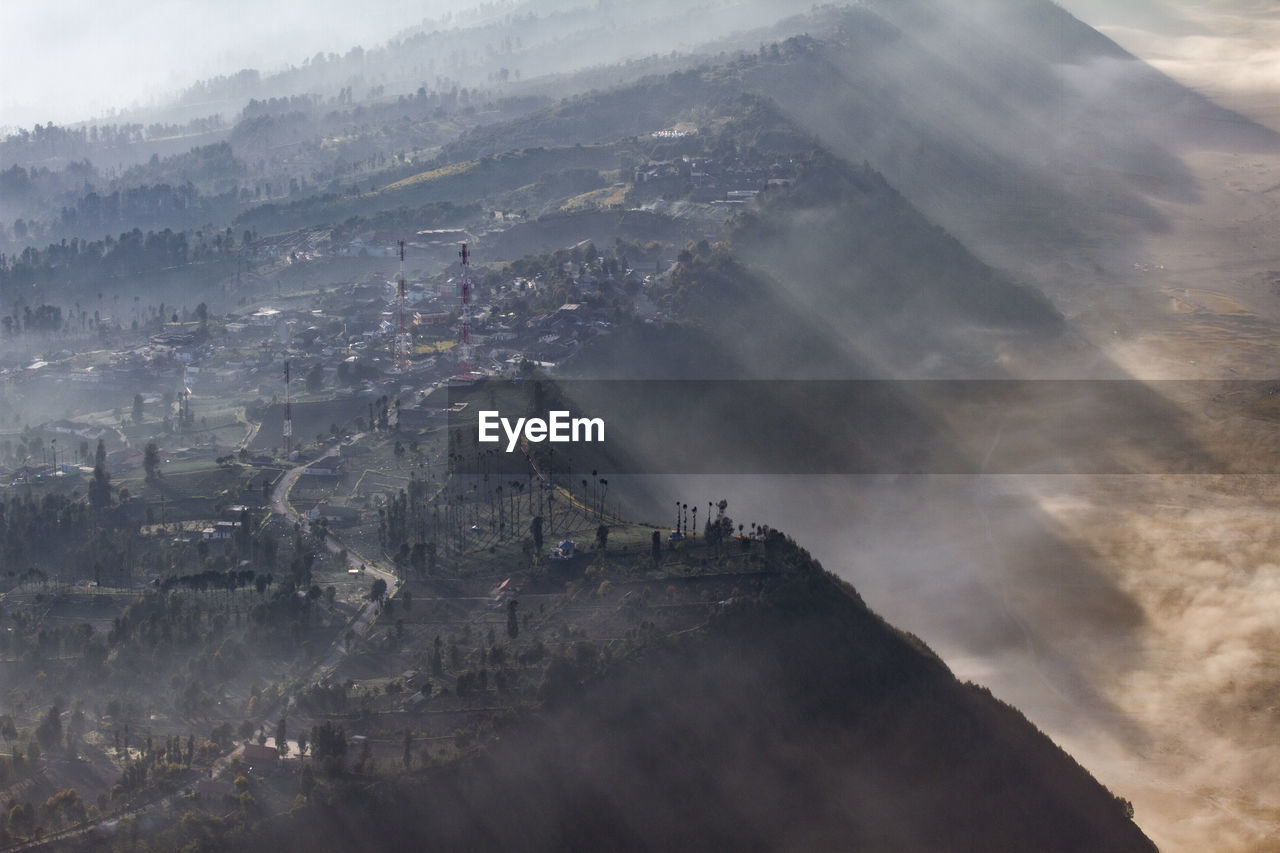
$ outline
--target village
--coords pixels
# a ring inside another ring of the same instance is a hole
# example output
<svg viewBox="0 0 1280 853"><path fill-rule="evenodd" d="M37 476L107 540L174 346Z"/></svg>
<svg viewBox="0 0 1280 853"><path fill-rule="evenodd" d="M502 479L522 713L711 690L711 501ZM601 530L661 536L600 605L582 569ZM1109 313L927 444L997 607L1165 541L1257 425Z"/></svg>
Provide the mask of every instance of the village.
<svg viewBox="0 0 1280 853"><path fill-rule="evenodd" d="M0 420L0 608L17 629L0 635L0 666L46 677L9 692L15 743L0 772L13 798L83 802L43 828L146 826L178 803L285 809L295 793L337 775L411 772L479 749L494 718L545 699L565 675L551 663L584 677L639 643L703 626L722 604L763 583L762 526L735 530L725 513L677 517L675 526L629 523L604 496L607 481L534 460L522 476L499 482L462 473L450 432L477 414L451 401L450 389L492 386L505 395L557 375L585 347L622 323L662 324L678 319L670 279L679 243L618 237L602 251L590 238L507 261L481 261L481 250L530 225L519 216L496 215L486 228L430 228L404 237L380 230L335 237L308 230L245 242L254 274L193 307L143 303L45 310L61 318L58 335L27 332L7 338L0 390L22 417ZM710 163L654 160L633 176L645 199L700 193L701 227L750 202L757 191L717 190ZM68 747L34 733L55 723L73 731ZM74 679L109 674L107 690L87 693Z"/></svg>

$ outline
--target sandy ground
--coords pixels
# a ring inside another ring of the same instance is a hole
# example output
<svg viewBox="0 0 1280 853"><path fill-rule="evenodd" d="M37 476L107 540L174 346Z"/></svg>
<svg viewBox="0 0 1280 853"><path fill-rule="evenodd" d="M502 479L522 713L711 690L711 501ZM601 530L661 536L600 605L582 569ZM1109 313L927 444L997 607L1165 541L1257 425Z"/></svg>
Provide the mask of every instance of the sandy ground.
<svg viewBox="0 0 1280 853"><path fill-rule="evenodd" d="M1197 150L1185 158L1198 180L1202 201L1193 205L1158 204L1171 226L1169 233L1147 237L1124 283L1134 296L1137 316L1124 317L1127 334L1114 329L1108 342L1104 323L1095 323L1090 337L1130 374L1140 378L1280 378L1276 333L1280 325L1280 242L1275 236L1280 220L1280 156Z"/></svg>
<svg viewBox="0 0 1280 853"><path fill-rule="evenodd" d="M1231 456L1236 473L1222 476L1148 476L985 478L969 485L972 507L934 491L933 509L948 520L932 538L944 540L972 595L985 596L1010 624L1004 631L917 613L898 614L941 647L958 675L987 683L1026 713L1112 789L1135 802L1137 823L1166 851L1280 849L1280 663L1280 476L1248 473L1253 464L1275 470L1274 424L1253 404L1227 398L1214 414L1204 401L1178 401L1231 425L1207 426L1219 451ZM1274 379L1280 382L1280 156L1197 150L1184 155L1198 182L1197 203L1155 202L1171 227L1131 247L1126 269L1111 270L1125 295L1108 294L1113 311L1082 312L1075 320L1086 337L1131 376L1146 379ZM1253 115L1263 121L1276 118L1275 99L1265 99ZM919 575L926 600L936 598L935 578ZM883 607L893 617L895 595L891 592ZM1248 108L1248 101L1237 96L1231 106Z"/></svg>
<svg viewBox="0 0 1280 853"><path fill-rule="evenodd" d="M853 583L873 608L933 646L959 677L985 684L1022 711L1112 790L1135 803L1137 824L1165 851L1280 851L1280 621L1280 473L1280 451L1280 397L1215 389L1213 380L1273 380L1280 387L1280 155L1194 149L1180 154L1194 179L1194 192L1180 201L1150 197L1167 225L1162 232L1121 239L1102 232L1084 236L1090 252L1053 251L1032 262L1014 234L996 234L977 254L1029 278L1051 294L1084 341L1076 361L1024 366L1042 376L1209 380L1199 386L1178 386L1169 405L1188 416L1196 434L1222 462L1216 474L1004 475L932 477L685 478L671 491L704 499L727 497L734 520L766 522L792 535L832 570ZM974 452L1003 440L998 428L962 439ZM1275 101L1266 100L1254 117L1275 117ZM1108 176L1083 177L1105 192Z"/></svg>
<svg viewBox="0 0 1280 853"><path fill-rule="evenodd" d="M1134 802L1137 824L1165 851L1280 851L1280 636L1280 394L1268 395L1266 381L1242 391L1222 387L1215 380L1280 380L1280 189L1280 157L1197 150L1184 156L1198 183L1195 202L1159 204L1169 229L1120 246L1097 234L1103 256L1051 263L1046 291L1065 296L1072 325L1093 347L1081 347L1078 363L1055 365L1057 377L1129 376L1145 380L1191 379L1205 382L1156 386L1218 461L1213 473L814 477L681 477L665 491L703 500L726 497L735 521L767 523L792 535L828 567L855 585L873 609L930 644L960 678L982 683L1023 712L1114 792ZM990 425L961 441L975 457L999 458L1002 443L1026 438Z"/></svg>

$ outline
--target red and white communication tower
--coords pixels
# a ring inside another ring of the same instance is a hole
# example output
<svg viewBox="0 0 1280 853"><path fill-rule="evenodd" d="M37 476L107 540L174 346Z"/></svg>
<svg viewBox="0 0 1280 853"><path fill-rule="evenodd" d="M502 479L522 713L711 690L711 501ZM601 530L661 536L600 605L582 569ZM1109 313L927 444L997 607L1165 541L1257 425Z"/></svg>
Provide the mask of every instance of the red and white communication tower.
<svg viewBox="0 0 1280 853"><path fill-rule="evenodd" d="M400 264L398 284L397 319L397 325L395 347L395 365L401 371L408 371L412 338L409 322L407 307L407 286L404 272L405 252L405 241L401 240L399 244L399 252Z"/></svg>
<svg viewBox="0 0 1280 853"><path fill-rule="evenodd" d="M287 460L291 454L291 442L293 430L291 411L290 380L290 363L286 358L285 365L285 410L283 426L283 436L285 455Z"/></svg>
<svg viewBox="0 0 1280 853"><path fill-rule="evenodd" d="M470 297L471 283L469 275L469 253L467 244L463 243L459 254L461 261L461 282L460 286L461 300L461 309L459 335L459 371L462 377L471 378L471 367L470 362L471 356L470 333L471 318L470 313Z"/></svg>

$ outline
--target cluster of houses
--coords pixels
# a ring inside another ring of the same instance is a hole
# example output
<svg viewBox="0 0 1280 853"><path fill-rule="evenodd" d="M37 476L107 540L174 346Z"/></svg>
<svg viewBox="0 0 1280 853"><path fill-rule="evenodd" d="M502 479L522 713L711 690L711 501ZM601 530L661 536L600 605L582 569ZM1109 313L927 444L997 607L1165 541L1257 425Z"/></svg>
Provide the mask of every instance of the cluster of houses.
<svg viewBox="0 0 1280 853"><path fill-rule="evenodd" d="M398 285L383 272L322 292L305 306L287 298L276 305L255 305L225 316L171 322L140 333L136 343L108 355L59 353L42 360L0 366L0 380L22 397L52 391L73 398L79 411L112 412L108 422L51 421L42 427L47 440L59 437L60 460L85 465L84 454L72 459L72 445L105 443L112 474L143 465L145 445L155 440L169 457L176 453L173 436L190 426L183 409L184 399L200 409L200 398L257 398L258 402L283 400L285 361L293 367L293 400L343 393L410 400L405 391L424 390L458 373L455 344L460 308L460 269L456 263L434 278L409 282L402 299ZM572 301L530 316L494 310L487 287L471 305L469 368L474 372L515 374L524 363L552 370L574 356L591 338L609 332L611 316L600 300ZM687 157L675 161L651 161L636 171L636 183L656 186L669 179L736 199L755 192L725 187L757 186L786 172L786 166L764 171ZM259 241L255 249L289 257L332 248L324 245L329 233L312 230ZM420 232L414 244L453 255L465 232L444 229ZM56 473L54 461L24 460L22 479ZM537 292L541 282L516 280L497 290ZM136 394L144 395L145 417L130 417ZM394 245L394 235L373 233L371 246ZM653 317L658 306L641 310L646 294L635 295L637 313ZM399 358L406 328L409 332L408 368ZM482 281L489 272L483 267L472 267L472 281ZM324 476L322 465L309 468L308 475Z"/></svg>
<svg viewBox="0 0 1280 853"><path fill-rule="evenodd" d="M697 157L686 156L667 160L650 160L635 169L633 176L635 197L639 200L664 197L669 198L679 197L710 204L744 204L763 188L772 185L788 185L795 179L795 167L791 162L749 165L738 159L718 160L712 157Z"/></svg>
<svg viewBox="0 0 1280 853"><path fill-rule="evenodd" d="M284 360L292 360L295 400L307 395L307 375L319 365L323 395L345 388L399 398L405 389L425 389L457 372L456 359L446 354L415 353L406 372L394 368L391 343L399 320L395 285L381 278L354 283L326 294L319 309L259 307L218 321L214 334L199 334L188 324L175 324L141 344L115 354L109 365L86 364L74 356L58 362L42 363L9 380L44 386L73 382L78 400L114 410L119 422L108 424L61 419L42 425L46 440L57 438L64 462L84 466L86 459L71 452L87 443L92 450L100 438L108 450L107 468L113 475L141 467L147 442L155 441L167 451L162 462L179 452L172 447L184 394L198 403L200 398L244 394L270 400L283 398ZM525 361L551 369L575 355L588 340L609 330L605 310L585 303L568 303L530 317L496 316L487 305L476 305L473 311L471 369L513 375ZM418 283L409 291L411 325L418 337L449 339L456 321L458 298L448 277L434 284ZM53 457L43 460L25 460L22 471L0 469L0 477L28 480L55 473ZM145 388L146 417L135 423L128 404ZM309 476L333 475L326 466L340 464L339 456L332 461L321 460L307 469ZM412 423L415 414L409 412L402 423Z"/></svg>

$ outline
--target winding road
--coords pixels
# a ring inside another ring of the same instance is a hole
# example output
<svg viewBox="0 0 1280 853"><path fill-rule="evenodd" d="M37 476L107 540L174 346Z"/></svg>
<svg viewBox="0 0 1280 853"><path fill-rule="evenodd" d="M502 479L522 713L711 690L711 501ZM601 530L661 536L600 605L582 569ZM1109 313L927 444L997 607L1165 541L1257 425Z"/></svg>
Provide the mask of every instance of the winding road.
<svg viewBox="0 0 1280 853"><path fill-rule="evenodd" d="M321 459L338 455L339 449L334 446L324 455L304 465L295 467L285 472L276 483L271 494L271 506L273 513L294 523L304 525L310 523L289 502L288 497L291 490L306 469ZM387 588L386 597L391 598L399 591L400 580L394 574L348 550L346 559L349 568L363 569L365 574L384 581ZM368 601L349 625L349 630L358 635L364 635L371 627L380 609L380 602ZM345 643L336 643L328 656L316 665L315 671L328 670L337 664L345 653ZM324 544L331 553L338 554L344 550L343 545L331 531L324 535Z"/></svg>

